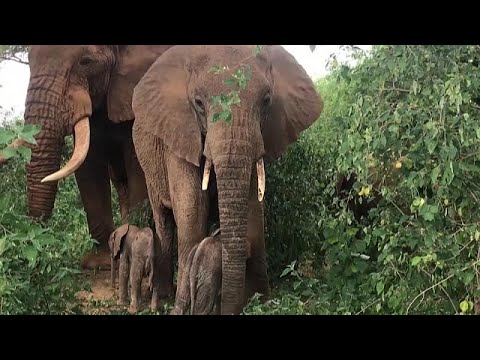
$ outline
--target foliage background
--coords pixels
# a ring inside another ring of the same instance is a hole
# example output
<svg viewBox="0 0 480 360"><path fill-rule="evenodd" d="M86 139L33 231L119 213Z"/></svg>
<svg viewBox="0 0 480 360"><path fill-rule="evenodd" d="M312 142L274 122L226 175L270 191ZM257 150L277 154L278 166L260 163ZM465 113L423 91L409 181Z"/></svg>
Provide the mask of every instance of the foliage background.
<svg viewBox="0 0 480 360"><path fill-rule="evenodd" d="M357 66L349 66L332 57L330 74L316 83L325 101L324 114L279 161L268 166L266 194L268 262L274 291L272 298L264 304L256 296L245 310L245 314L470 314L474 312L480 285L479 261L480 137L480 109L479 46L374 46L368 57L352 48L351 53L359 62ZM53 218L43 227L31 224L25 216L25 177L23 165L28 154L20 154L0 170L0 313L67 313L78 311L73 295L84 284L76 274L79 255L92 246L74 178L70 178L61 183ZM351 179L350 186L339 187L341 176ZM22 129L21 122L13 126ZM1 150L8 141L0 143Z"/></svg>

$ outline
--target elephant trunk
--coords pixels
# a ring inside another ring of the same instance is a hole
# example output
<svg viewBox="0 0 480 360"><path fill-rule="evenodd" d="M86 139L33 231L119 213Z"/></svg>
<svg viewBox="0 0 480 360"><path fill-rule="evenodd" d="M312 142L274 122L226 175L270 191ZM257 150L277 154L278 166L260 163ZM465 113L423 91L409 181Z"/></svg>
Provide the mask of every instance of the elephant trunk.
<svg viewBox="0 0 480 360"><path fill-rule="evenodd" d="M258 120L241 110L233 114L233 124L216 124L207 134L205 151L206 161L202 186L205 190L207 186L211 163L215 171L217 185L220 225L222 237L222 314L239 314L245 303L245 289L247 250L247 235L249 200L257 193L257 189L252 187L258 184L258 200L263 199L264 185L263 160L264 148ZM254 181L258 172L261 181Z"/></svg>
<svg viewBox="0 0 480 360"><path fill-rule="evenodd" d="M28 215L37 218L41 217L46 218L50 217L53 209L57 188L57 183L41 183L41 180L46 176L59 169L61 158L61 152L64 142L64 124L59 122L58 114L63 90L64 79L60 76L36 76L32 75L29 86L24 117L26 124L36 124L41 126L41 131L36 137L37 144L32 146L31 162L26 167L27 173Z"/></svg>
<svg viewBox="0 0 480 360"><path fill-rule="evenodd" d="M63 139L56 136L51 131L43 130L37 139L37 145L32 152L31 160L27 167L27 181L28 187L27 191L28 197L28 213L31 217L48 219L51 215L55 200L57 189L57 183L41 183L42 179L49 174L58 170L60 165L60 159L61 149L63 145Z"/></svg>
<svg viewBox="0 0 480 360"><path fill-rule="evenodd" d="M244 306L246 266L246 253L248 206L252 163L251 156L234 155L225 155L221 162L214 161L217 180L220 224L222 239L222 314L239 314Z"/></svg>

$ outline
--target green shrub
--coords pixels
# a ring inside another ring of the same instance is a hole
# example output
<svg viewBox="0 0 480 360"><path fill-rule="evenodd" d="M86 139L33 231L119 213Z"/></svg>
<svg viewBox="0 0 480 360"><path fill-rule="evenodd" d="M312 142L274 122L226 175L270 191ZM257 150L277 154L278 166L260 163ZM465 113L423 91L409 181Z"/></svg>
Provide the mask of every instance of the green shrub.
<svg viewBox="0 0 480 360"><path fill-rule="evenodd" d="M70 177L59 183L59 195L55 205L57 210L49 221L44 225L32 221L26 215L26 181L24 162L29 159L30 150L25 148L9 153L14 157L0 169L2 179L0 186L0 314L57 314L78 312L74 296L83 286L82 279L77 276L80 256L92 247L93 242L89 234L74 178ZM0 129L0 149L4 149L18 135L28 139L39 131L31 127L23 126L21 120ZM64 155L68 156L68 146Z"/></svg>
<svg viewBox="0 0 480 360"><path fill-rule="evenodd" d="M269 263L274 272L307 252L315 256L316 268L323 287L317 291L336 305L341 298L350 313L472 313L474 299L479 295L479 274L477 267L479 261L480 137L480 80L480 48L476 46L376 46L370 55L353 68L342 65L318 84L325 101L325 110L318 123L306 132L299 143L293 146L279 163L270 168L267 218L269 247ZM353 198L362 204L375 198L380 203L361 219L355 219L347 203ZM353 174L357 177L353 185L345 190L349 197L340 197L336 191L337 174ZM319 246L323 252L318 256Z"/></svg>

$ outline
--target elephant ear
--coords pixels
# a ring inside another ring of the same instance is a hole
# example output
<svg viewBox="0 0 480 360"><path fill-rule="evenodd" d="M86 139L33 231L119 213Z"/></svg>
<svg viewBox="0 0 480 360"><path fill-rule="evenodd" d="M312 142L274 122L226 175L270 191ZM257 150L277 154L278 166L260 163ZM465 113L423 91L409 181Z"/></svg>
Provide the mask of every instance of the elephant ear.
<svg viewBox="0 0 480 360"><path fill-rule="evenodd" d="M117 258L121 251L125 237L127 234L129 230L129 226L128 224L124 224L114 231L113 236L113 242L112 253L114 258Z"/></svg>
<svg viewBox="0 0 480 360"><path fill-rule="evenodd" d="M189 101L188 92L188 83L193 75L193 67L189 65L192 51L192 46L176 46L163 54L151 67L135 88L132 102L136 126L141 131L151 133L158 137L169 150L177 156L199 167L202 151L201 132L200 127Z"/></svg>
<svg viewBox="0 0 480 360"><path fill-rule="evenodd" d="M271 70L274 84L271 115L265 122L263 128L264 143L266 154L265 159L270 161L281 156L288 146L297 140L301 132L313 124L319 117L323 109L323 100L317 92L313 82L301 65L296 61L294 57L281 46L268 46L266 49L268 58L272 66Z"/></svg>
<svg viewBox="0 0 480 360"><path fill-rule="evenodd" d="M109 87L107 96L108 118L115 123L132 120L134 119L134 114L132 108L132 97L134 88L145 73L157 58L174 45L118 45L116 53L116 63L111 74Z"/></svg>

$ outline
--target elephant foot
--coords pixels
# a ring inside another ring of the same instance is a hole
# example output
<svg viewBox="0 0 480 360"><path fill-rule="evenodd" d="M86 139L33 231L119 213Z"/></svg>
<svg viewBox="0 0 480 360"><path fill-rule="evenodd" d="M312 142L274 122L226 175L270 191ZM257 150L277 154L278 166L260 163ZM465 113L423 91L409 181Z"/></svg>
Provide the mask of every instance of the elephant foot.
<svg viewBox="0 0 480 360"><path fill-rule="evenodd" d="M110 270L111 266L111 258L110 251L105 248L98 248L86 254L83 258L81 264L82 269L93 270L93 269L106 270Z"/></svg>
<svg viewBox="0 0 480 360"><path fill-rule="evenodd" d="M175 306L170 312L169 314L172 315L184 315L184 311L179 307Z"/></svg>
<svg viewBox="0 0 480 360"><path fill-rule="evenodd" d="M130 305L128 309L128 311L130 314L134 314L138 312L138 307L134 305Z"/></svg>
<svg viewBox="0 0 480 360"><path fill-rule="evenodd" d="M117 301L117 305L121 306L125 306L128 305L128 299L120 299Z"/></svg>

